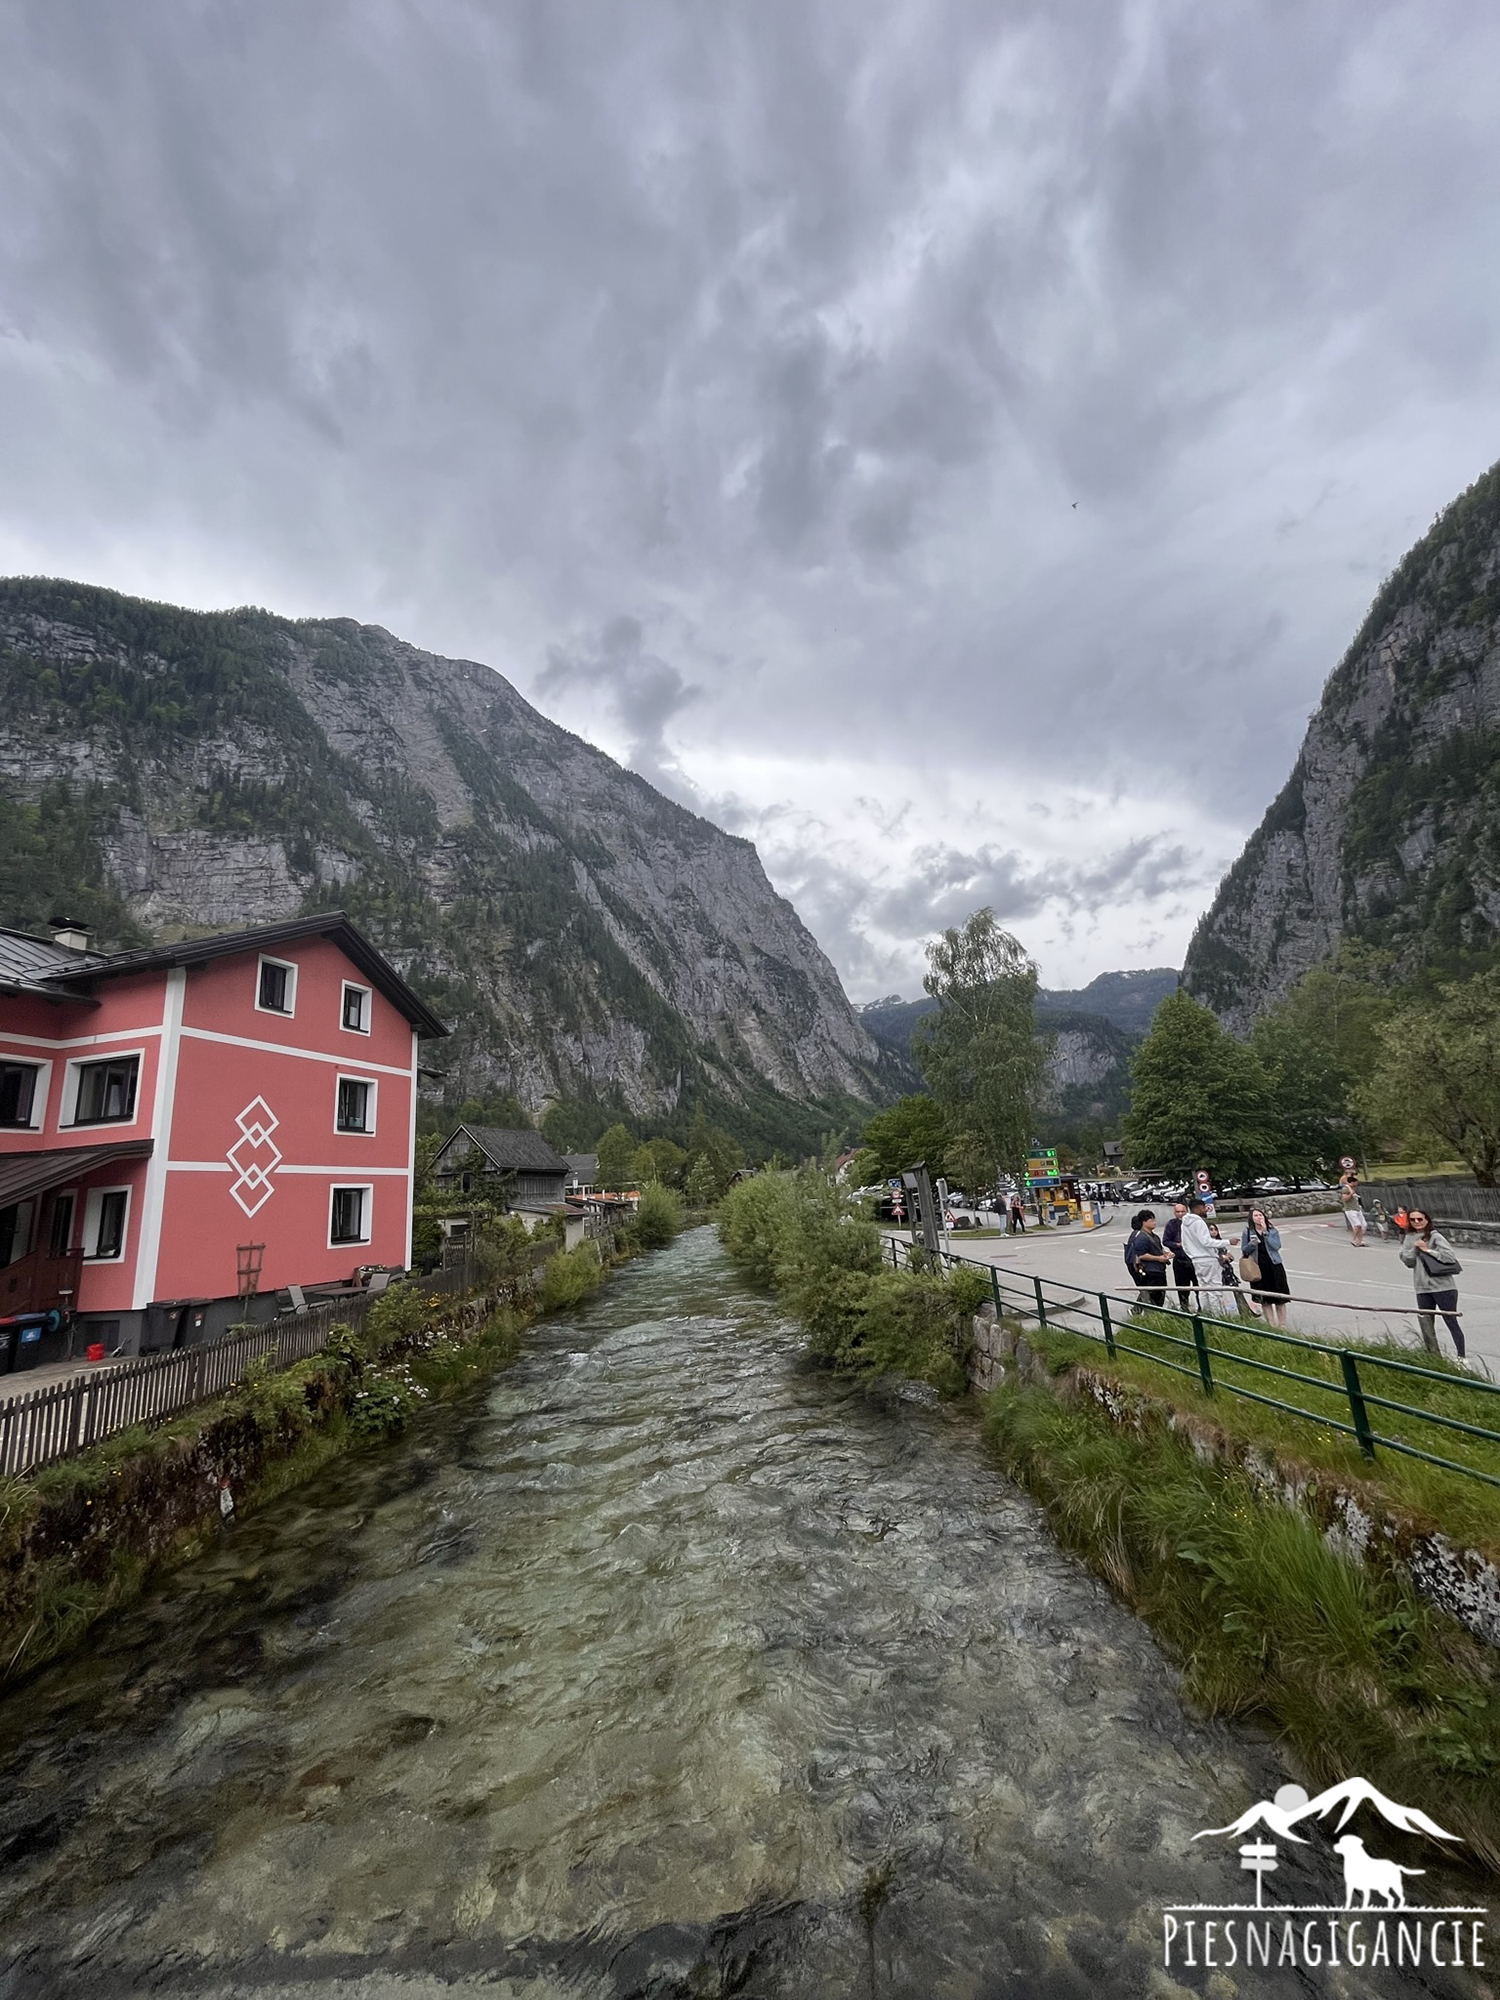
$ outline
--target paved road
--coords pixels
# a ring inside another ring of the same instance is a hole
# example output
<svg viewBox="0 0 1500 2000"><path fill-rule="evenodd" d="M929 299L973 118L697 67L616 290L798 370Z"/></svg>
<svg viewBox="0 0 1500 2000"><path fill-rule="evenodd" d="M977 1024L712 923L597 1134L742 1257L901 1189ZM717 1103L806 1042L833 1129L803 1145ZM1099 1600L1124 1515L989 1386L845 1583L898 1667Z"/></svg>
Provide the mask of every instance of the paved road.
<svg viewBox="0 0 1500 2000"><path fill-rule="evenodd" d="M1364 1249L1355 1249L1340 1215L1287 1218L1279 1223L1293 1296L1288 1329L1326 1338L1342 1334L1374 1339L1396 1337L1420 1347L1413 1311L1414 1290L1409 1272L1400 1262L1395 1241L1370 1237ZM953 1250L967 1257L1111 1293L1131 1291L1122 1258L1128 1212L1123 1208L1107 1213L1103 1228L1029 1229L1025 1237L968 1239L961 1231L950 1238ZM1469 1354L1500 1381L1500 1250L1463 1246L1458 1250L1465 1267L1459 1281L1461 1311ZM1226 1220L1220 1223L1227 1240L1237 1226ZM1447 1350L1447 1338L1439 1323L1440 1338Z"/></svg>

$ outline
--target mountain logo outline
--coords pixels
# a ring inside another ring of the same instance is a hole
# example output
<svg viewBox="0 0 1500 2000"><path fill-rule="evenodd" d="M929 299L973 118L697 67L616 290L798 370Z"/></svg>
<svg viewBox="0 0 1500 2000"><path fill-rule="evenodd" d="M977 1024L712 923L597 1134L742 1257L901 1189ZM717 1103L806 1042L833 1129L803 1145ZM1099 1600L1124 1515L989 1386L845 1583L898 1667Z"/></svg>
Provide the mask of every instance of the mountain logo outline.
<svg viewBox="0 0 1500 2000"><path fill-rule="evenodd" d="M1239 1836L1259 1826L1297 1844L1308 1845L1304 1837L1292 1829L1307 1819L1323 1820L1336 1809L1342 1809L1333 1831L1342 1834L1359 1806L1368 1803L1392 1826L1403 1832L1418 1832L1441 1841L1461 1845L1459 1837L1446 1831L1420 1809L1393 1802L1361 1776L1339 1782L1312 1797L1299 1785L1282 1786L1271 1801L1259 1801L1226 1826L1201 1830L1193 1840L1214 1836Z"/></svg>

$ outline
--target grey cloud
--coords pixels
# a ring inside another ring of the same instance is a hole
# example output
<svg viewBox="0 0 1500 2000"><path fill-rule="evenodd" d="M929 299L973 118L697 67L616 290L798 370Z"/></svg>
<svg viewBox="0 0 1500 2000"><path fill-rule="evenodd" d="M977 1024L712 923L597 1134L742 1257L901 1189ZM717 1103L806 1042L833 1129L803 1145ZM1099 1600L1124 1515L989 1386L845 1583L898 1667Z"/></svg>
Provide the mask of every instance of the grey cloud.
<svg viewBox="0 0 1500 2000"><path fill-rule="evenodd" d="M1085 862L1061 889L980 823L891 889L872 854L864 901L905 922L974 894L1026 923L1128 893L1184 900L1196 892L1184 828L1214 820L1231 848L1284 779L1306 714L1383 573L1500 441L1500 265L1492 254L1500 16L1476 0L1284 10L1129 0L949 0L880 11L851 0L486 6L475 1L184 8L177 0L17 0L0 18L0 412L8 477L0 487L0 565L83 575L155 595L371 617L438 649L490 660L545 701L585 691L609 707L644 775L694 799L696 756L908 764L935 797L954 779L1021 812L1064 788L1138 799L1143 860L1115 881ZM623 605L643 630L608 636Z"/></svg>
<svg viewBox="0 0 1500 2000"><path fill-rule="evenodd" d="M696 810L702 807L701 795L682 770L664 735L669 721L702 695L701 687L687 683L678 669L643 647L643 625L634 617L619 615L606 622L593 651L570 654L558 646L549 650L547 668L538 679L537 690L542 696L594 689L603 695L629 738L625 758L627 765L660 789Z"/></svg>

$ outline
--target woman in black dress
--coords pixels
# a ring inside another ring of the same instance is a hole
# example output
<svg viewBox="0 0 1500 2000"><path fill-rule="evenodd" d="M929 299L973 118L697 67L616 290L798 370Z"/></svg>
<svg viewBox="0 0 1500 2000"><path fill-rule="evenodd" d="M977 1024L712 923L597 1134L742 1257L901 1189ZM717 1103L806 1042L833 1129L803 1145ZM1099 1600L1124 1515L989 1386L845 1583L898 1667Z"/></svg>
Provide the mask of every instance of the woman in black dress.
<svg viewBox="0 0 1500 2000"><path fill-rule="evenodd" d="M1250 1280L1252 1298L1262 1306L1267 1323L1285 1328L1289 1282L1282 1256L1280 1235L1263 1208L1252 1208L1241 1238L1241 1259L1253 1258L1259 1269L1259 1278Z"/></svg>

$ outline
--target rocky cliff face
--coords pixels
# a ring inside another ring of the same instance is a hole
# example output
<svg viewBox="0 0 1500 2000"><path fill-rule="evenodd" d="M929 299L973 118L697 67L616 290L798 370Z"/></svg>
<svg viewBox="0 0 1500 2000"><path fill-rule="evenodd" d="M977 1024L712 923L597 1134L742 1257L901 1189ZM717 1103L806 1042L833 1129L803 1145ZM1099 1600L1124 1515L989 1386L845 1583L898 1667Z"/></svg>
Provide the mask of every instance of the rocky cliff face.
<svg viewBox="0 0 1500 2000"><path fill-rule="evenodd" d="M857 1019L830 964L788 903L771 889L753 846L701 820L536 712L493 670L432 655L351 620L289 622L255 610L201 616L63 582L0 581L0 838L14 858L0 876L5 922L44 923L52 897L83 894L106 930L164 935L267 921L316 907L343 905L460 1032L443 1059L456 1094L510 1091L535 1111L558 1097L584 1098L656 1118L690 1104L738 1106L742 1129L788 1130L787 1107L882 1098L881 1055Z"/></svg>
<svg viewBox="0 0 1500 2000"><path fill-rule="evenodd" d="M1349 937L1392 951L1398 968L1409 970L1436 955L1490 947L1500 931L1500 467L1495 467L1448 509L1383 587L1351 648L1328 682L1291 776L1223 883L1189 947L1182 983L1239 1031Z"/></svg>

